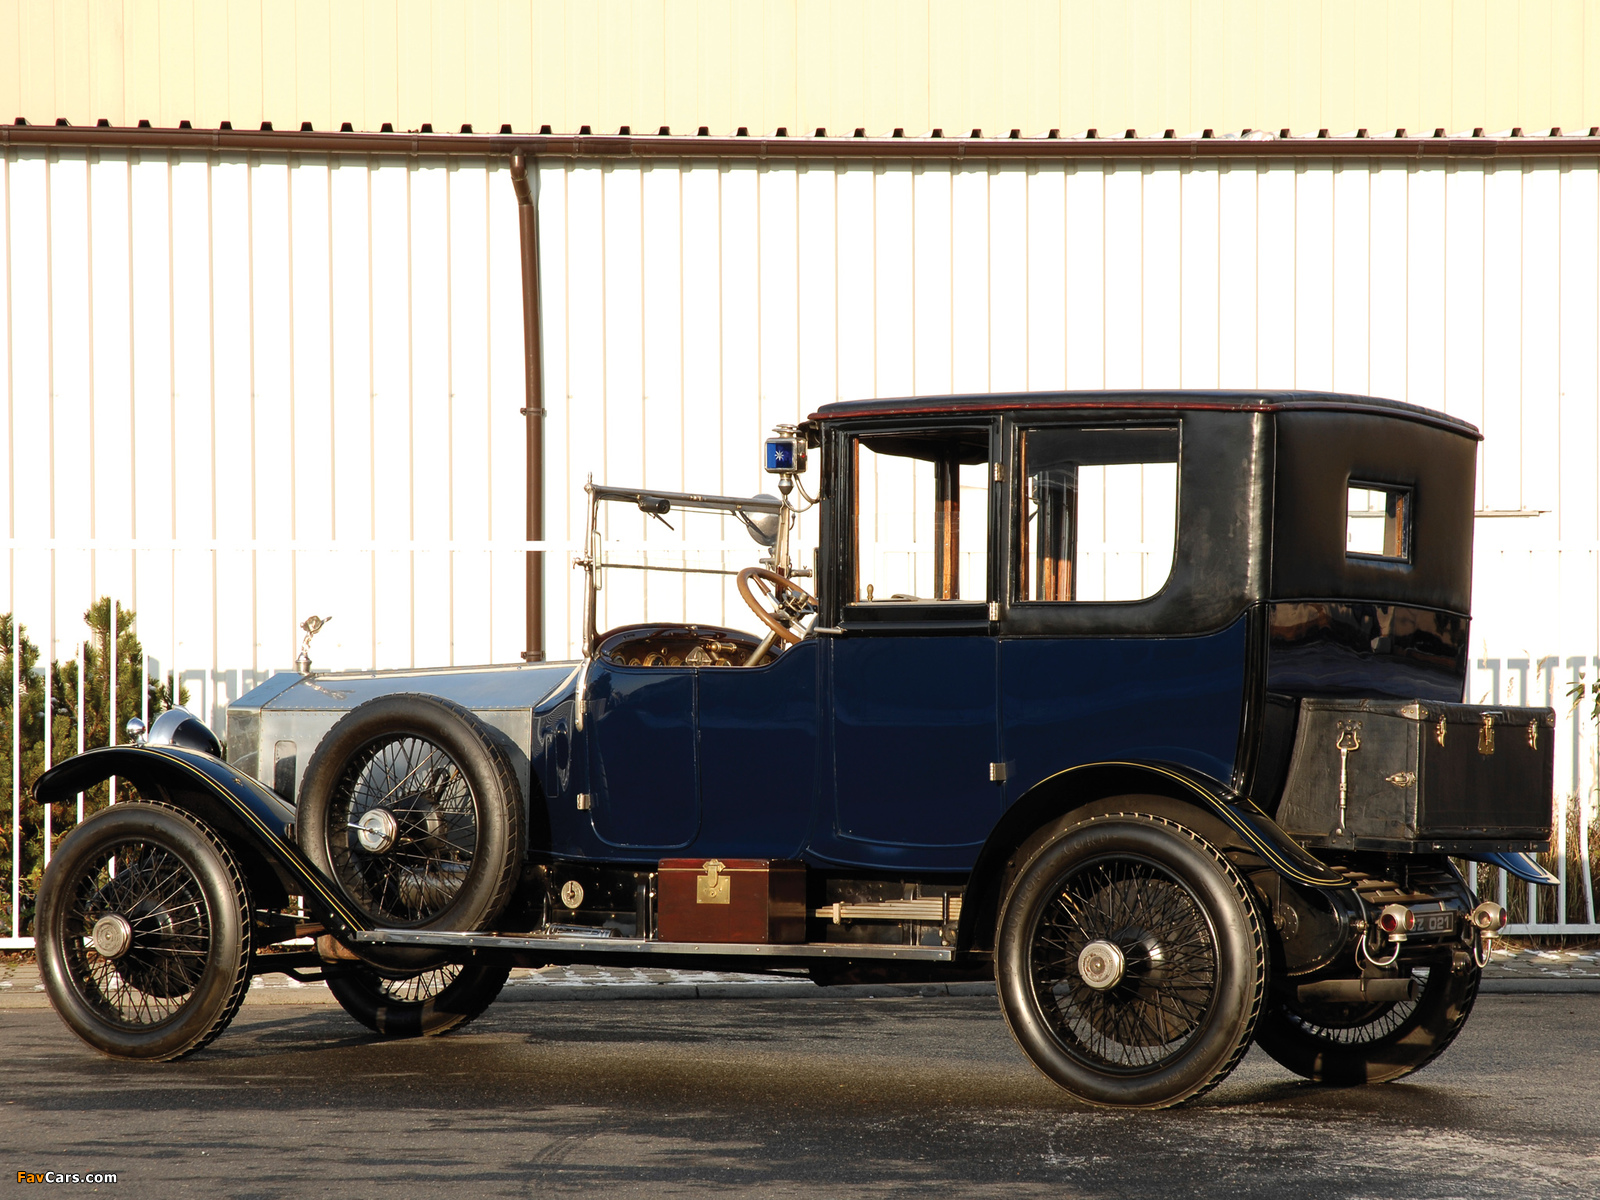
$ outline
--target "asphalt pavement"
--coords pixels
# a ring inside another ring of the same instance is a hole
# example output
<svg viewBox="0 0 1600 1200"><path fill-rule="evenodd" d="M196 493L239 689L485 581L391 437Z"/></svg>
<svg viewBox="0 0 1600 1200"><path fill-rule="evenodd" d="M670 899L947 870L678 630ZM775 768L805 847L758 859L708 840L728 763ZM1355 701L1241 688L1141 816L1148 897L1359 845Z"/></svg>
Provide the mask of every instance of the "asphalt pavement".
<svg viewBox="0 0 1600 1200"><path fill-rule="evenodd" d="M1600 1183L1600 994L1486 994L1453 1049L1410 1082L1354 1090L1306 1085L1255 1050L1225 1085L1189 1107L1162 1113L1115 1113L1080 1106L1035 1072L1010 1039L991 996L824 997L815 991L778 998L680 998L655 991L564 1003L498 1003L464 1032L428 1041L380 1042L328 1003L251 1003L211 1049L180 1063L146 1067L112 1061L79 1044L47 1008L0 1008L0 1139L6 1171L116 1174L116 1182L53 1189L130 1196L340 1197L613 1195L954 1196L1321 1198L1595 1197Z"/></svg>

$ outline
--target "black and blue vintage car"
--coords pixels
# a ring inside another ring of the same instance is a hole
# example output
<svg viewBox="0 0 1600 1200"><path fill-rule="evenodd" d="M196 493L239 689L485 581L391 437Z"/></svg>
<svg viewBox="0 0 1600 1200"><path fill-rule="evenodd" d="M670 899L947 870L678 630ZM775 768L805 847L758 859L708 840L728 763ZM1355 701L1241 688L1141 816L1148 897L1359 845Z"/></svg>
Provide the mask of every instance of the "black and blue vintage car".
<svg viewBox="0 0 1600 1200"><path fill-rule="evenodd" d="M1261 392L1104 392L878 400L832 404L765 446L780 496L739 498L590 485L584 656L576 662L425 671L279 674L229 708L226 762L208 731L180 709L160 716L141 744L90 752L56 767L37 783L40 799L56 801L114 774L139 797L92 815L61 844L39 893L38 952L53 1004L84 1041L119 1058L173 1059L205 1046L234 1016L253 972L284 970L325 979L347 1012L383 1036L443 1033L482 1013L516 965L598 962L808 972L819 982L995 978L1003 1016L1030 1060L1073 1095L1103 1105L1158 1107L1193 1098L1224 1079L1253 1042L1307 1079L1380 1083L1420 1069L1449 1045L1471 1012L1484 959L1506 914L1470 892L1454 860L1493 863L1530 882L1553 882L1531 858L1551 836L1553 711L1465 705L1477 430L1460 420L1397 402L1341 395ZM758 632L679 622L595 628L602 504L656 515L707 510L740 519L767 553L736 578ZM821 546L809 569L791 561L795 513L815 504Z"/></svg>

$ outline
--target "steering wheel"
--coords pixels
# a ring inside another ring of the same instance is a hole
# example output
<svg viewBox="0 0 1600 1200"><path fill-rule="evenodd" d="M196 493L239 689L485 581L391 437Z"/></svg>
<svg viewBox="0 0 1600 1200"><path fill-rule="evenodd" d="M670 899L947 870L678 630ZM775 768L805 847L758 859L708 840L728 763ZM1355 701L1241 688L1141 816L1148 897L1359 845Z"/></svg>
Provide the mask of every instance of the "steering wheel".
<svg viewBox="0 0 1600 1200"><path fill-rule="evenodd" d="M815 607L817 601L794 581L773 571L758 567L748 567L740 570L736 581L739 594L764 625L786 643L792 645L801 641L801 636L786 627L775 613L781 612L787 615L792 601L786 603L778 597L784 592L794 592L801 604ZM751 579L756 581L762 593L772 604L774 611L769 611L755 598L750 586Z"/></svg>

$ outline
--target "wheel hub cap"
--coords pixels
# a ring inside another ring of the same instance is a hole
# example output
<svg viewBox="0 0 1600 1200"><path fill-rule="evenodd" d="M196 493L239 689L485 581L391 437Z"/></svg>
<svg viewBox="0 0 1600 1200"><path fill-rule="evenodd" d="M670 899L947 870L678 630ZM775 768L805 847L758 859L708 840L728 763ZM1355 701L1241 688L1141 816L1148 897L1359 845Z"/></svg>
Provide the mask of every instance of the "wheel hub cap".
<svg viewBox="0 0 1600 1200"><path fill-rule="evenodd" d="M125 954L132 944L132 928L127 919L119 914L111 914L102 917L96 922L92 930L91 939L95 949L102 957L115 960Z"/></svg>
<svg viewBox="0 0 1600 1200"><path fill-rule="evenodd" d="M376 854L387 852L395 843L398 832L398 825L393 815L384 809L372 809L363 814L354 826L358 840L364 850Z"/></svg>
<svg viewBox="0 0 1600 1200"><path fill-rule="evenodd" d="M1078 956L1078 973L1087 985L1098 990L1106 990L1118 984L1125 974L1126 960L1121 949L1113 943L1105 940L1096 940L1085 946Z"/></svg>

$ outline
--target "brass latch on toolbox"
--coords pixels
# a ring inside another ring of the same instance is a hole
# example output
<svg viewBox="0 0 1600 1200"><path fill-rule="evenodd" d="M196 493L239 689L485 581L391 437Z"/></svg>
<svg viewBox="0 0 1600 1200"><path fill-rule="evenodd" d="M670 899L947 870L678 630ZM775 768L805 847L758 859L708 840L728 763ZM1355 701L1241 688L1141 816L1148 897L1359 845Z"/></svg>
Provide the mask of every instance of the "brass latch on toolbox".
<svg viewBox="0 0 1600 1200"><path fill-rule="evenodd" d="M1340 755L1339 798L1339 817L1335 835L1342 835L1345 831L1347 800L1347 757L1350 752L1359 751L1361 744L1360 736L1363 722L1357 721L1348 722L1338 722L1337 729L1336 747Z"/></svg>
<svg viewBox="0 0 1600 1200"><path fill-rule="evenodd" d="M1478 745L1478 752L1482 755L1493 755L1495 751L1495 713L1487 712L1482 715L1482 723L1479 734Z"/></svg>
<svg viewBox="0 0 1600 1200"><path fill-rule="evenodd" d="M704 874L696 878L696 904L729 904L731 900L731 877L721 874L726 866L719 860L711 859L704 864Z"/></svg>

